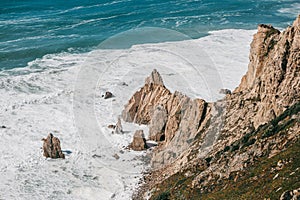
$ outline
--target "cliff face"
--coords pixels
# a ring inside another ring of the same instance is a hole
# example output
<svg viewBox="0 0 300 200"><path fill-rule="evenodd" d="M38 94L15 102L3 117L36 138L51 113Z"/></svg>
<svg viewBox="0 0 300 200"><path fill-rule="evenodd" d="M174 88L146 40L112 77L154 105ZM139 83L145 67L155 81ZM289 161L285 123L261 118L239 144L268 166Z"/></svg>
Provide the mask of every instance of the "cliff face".
<svg viewBox="0 0 300 200"><path fill-rule="evenodd" d="M250 60L247 74L242 79L241 83L235 92L239 93L243 93L243 98L247 99L251 98L257 100L262 105L259 105L253 120L254 126L256 128L261 124L269 121L283 112L288 107L296 102L299 98L300 93L299 88L299 71L300 57L299 53L300 45L300 18L298 17L291 27L289 27L282 33L275 29L269 25L259 25L257 34L254 35L253 43L251 43Z"/></svg>
<svg viewBox="0 0 300 200"><path fill-rule="evenodd" d="M258 25L258 31L254 36L251 46L249 59L250 61L246 75L242 79L240 84L231 95L227 95L223 101L226 105L226 111L224 114L224 126L221 132L221 137L227 139L219 142L222 144L229 141L229 143L233 142L251 131L256 129L261 125L271 121L280 115L289 107L300 101L300 94L300 52L300 18L298 17L291 27L288 27L285 31L281 33L269 25Z"/></svg>
<svg viewBox="0 0 300 200"><path fill-rule="evenodd" d="M169 198L211 198L214 191L224 190L232 184L236 184L241 180L248 180L247 185L258 179L268 180L265 184L275 184L279 191L275 192L267 188L262 189L261 197L258 193L246 197L260 198L273 194L278 197L281 189L288 186L278 179L271 177L273 173L286 169L272 170L268 164L260 164L264 160L275 162L278 156L286 156L282 151L300 150L299 146L300 120L300 22L300 15L293 24L281 33L270 25L259 25L258 31L254 36L250 51L248 71L232 94L227 94L225 98L215 103L208 103L200 99L192 99L176 91L173 95L164 85L162 79L156 70L146 79L145 86L133 95L123 112L123 120L150 125L150 139L161 142L152 155L152 164L155 170L145 177L146 181L140 192L144 190L155 189L153 197L163 195ZM292 187L300 187L300 172L295 169L300 166L295 157L289 169L297 176ZM253 169L254 176L247 173ZM289 157L296 156L291 153ZM290 190L295 188L284 188ZM177 184L179 179L181 184ZM217 198L222 196L213 196Z"/></svg>

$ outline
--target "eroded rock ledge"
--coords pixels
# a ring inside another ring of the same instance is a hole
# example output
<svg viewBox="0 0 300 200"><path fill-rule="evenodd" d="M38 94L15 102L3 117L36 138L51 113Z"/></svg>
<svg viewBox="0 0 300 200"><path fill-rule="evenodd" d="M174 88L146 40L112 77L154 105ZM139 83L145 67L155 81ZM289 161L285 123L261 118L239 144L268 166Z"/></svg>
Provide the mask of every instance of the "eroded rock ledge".
<svg viewBox="0 0 300 200"><path fill-rule="evenodd" d="M164 85L161 77L155 69L147 79L143 87L132 96L122 114L124 121L150 125L150 138L161 143L154 151L152 158L153 171L145 177L146 182L140 189L138 196L149 190L155 191L153 196L162 194L170 198L196 199L200 197L210 197L213 191L224 190L231 184L230 179L235 183L242 179L248 179L248 171L257 165L261 165L261 159L275 159L283 151L288 152L292 149L298 149L300 126L300 88L300 15L291 26L282 32L269 25L258 25L258 32L254 35L249 56L250 61L246 75L242 79L240 85L230 94L218 102L208 103L200 99L192 99L179 92L171 93ZM267 168L255 175L249 182L266 178L268 173L275 173ZM262 198L258 193L250 196L254 198ZM181 185L172 185L173 181L177 182L181 180ZM276 177L270 180L266 184L277 181ZM264 190L270 194L275 192ZM286 187L282 182L282 188Z"/></svg>

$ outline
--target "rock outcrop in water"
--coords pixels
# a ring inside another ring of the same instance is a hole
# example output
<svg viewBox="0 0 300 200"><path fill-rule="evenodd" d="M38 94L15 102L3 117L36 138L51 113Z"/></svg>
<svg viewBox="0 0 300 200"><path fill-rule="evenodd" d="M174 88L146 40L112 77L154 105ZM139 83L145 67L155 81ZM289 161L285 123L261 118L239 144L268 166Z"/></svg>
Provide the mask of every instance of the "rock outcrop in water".
<svg viewBox="0 0 300 200"><path fill-rule="evenodd" d="M113 97L113 94L111 92L107 91L106 91L104 95L103 94L104 99L108 99Z"/></svg>
<svg viewBox="0 0 300 200"><path fill-rule="evenodd" d="M60 144L60 140L56 137L55 137L50 133L45 140L45 138L42 139L43 143L43 154L46 158L50 157L51 158L65 158L65 156L62 151L61 148Z"/></svg>
<svg viewBox="0 0 300 200"><path fill-rule="evenodd" d="M139 194L149 190L154 191L151 198L180 199L226 199L230 198L259 199L270 197L279 199L282 190L293 190L299 187L300 173L300 157L293 152L300 152L300 36L300 15L291 26L281 33L270 25L259 25L251 45L248 70L240 84L232 93L228 93L223 99L213 103L208 103L200 99L192 99L179 92L171 93L164 85L161 77L155 69L146 80L144 87L133 95L123 112L122 118L126 121L149 125L150 131L150 139L161 142L151 156L153 169L150 174L145 176L146 183L140 188ZM288 160L285 166L278 168L273 165L283 158ZM284 174L296 174L284 177Z"/></svg>
<svg viewBox="0 0 300 200"><path fill-rule="evenodd" d="M134 135L132 143L129 145L129 149L130 148L136 151L141 151L146 149L147 148L145 136L143 132L143 130L137 130Z"/></svg>
<svg viewBox="0 0 300 200"><path fill-rule="evenodd" d="M115 133L120 134L124 133L123 132L123 130L120 117L118 117L118 120L115 127Z"/></svg>
<svg viewBox="0 0 300 200"><path fill-rule="evenodd" d="M153 156L158 159L153 159L153 164L158 166L169 163L175 159L180 154L189 147L190 143L202 127L201 125L210 109L205 101L200 99L196 99L194 100L179 92L171 93L164 85L161 77L157 70L153 70L150 76L146 78L144 87L137 91L129 101L122 113L123 119L128 122L134 122L140 124L149 124L149 134L151 139L166 145L161 146L161 148L168 147L165 151L156 152L160 155ZM179 135L175 133L187 133L189 134Z"/></svg>

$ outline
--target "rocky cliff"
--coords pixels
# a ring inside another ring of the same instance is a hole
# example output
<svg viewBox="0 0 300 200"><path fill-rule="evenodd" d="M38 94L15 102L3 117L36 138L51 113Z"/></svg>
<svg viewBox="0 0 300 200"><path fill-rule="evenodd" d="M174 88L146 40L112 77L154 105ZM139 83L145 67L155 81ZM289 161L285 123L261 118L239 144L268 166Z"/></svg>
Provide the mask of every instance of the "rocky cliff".
<svg viewBox="0 0 300 200"><path fill-rule="evenodd" d="M149 139L160 142L158 149L153 156L152 161L153 167L160 167L170 163L176 159L183 152L188 148L198 132L203 129L203 125L207 117L210 116L210 106L203 99L192 99L177 91L172 94L164 85L160 75L155 69L148 78L146 78L144 86L132 96L122 113L123 119L128 122L134 122L140 124L149 124Z"/></svg>
<svg viewBox="0 0 300 200"><path fill-rule="evenodd" d="M171 93L164 85L161 77L155 69L146 80L145 84L129 101L122 114L124 120L141 124L148 124L150 129L150 139L158 141L159 145L151 155L153 170L145 178L145 183L141 188L138 194L142 194L146 191L152 191L152 199L221 199L258 199L279 198L284 191L300 188L299 138L300 132L300 15L291 26L282 32L269 25L258 25L258 31L254 36L250 51L248 71L237 88L223 99L213 103L208 103L200 99L192 99L179 92Z"/></svg>

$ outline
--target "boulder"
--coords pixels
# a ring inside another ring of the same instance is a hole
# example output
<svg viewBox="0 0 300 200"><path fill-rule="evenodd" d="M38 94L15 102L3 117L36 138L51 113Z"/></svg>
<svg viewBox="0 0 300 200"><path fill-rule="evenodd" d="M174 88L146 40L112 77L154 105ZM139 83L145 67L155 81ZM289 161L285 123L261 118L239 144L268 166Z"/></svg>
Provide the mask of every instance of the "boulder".
<svg viewBox="0 0 300 200"><path fill-rule="evenodd" d="M130 148L136 151L140 151L145 150L147 146L146 143L145 134L144 136L143 130L137 130L134 135L132 143L129 146Z"/></svg>
<svg viewBox="0 0 300 200"><path fill-rule="evenodd" d="M107 126L109 127L107 128L114 129L116 128L116 125L111 124Z"/></svg>
<svg viewBox="0 0 300 200"><path fill-rule="evenodd" d="M113 157L117 160L121 157L117 154L114 154Z"/></svg>
<svg viewBox="0 0 300 200"><path fill-rule="evenodd" d="M46 139L44 138L41 140L44 142L43 145L43 154L46 158L50 157L51 158L65 158L65 156L62 152L60 144L60 140L56 137L55 138L51 132L47 137Z"/></svg>
<svg viewBox="0 0 300 200"><path fill-rule="evenodd" d="M105 91L104 99L107 99L113 97L113 94L111 92L107 91L106 93Z"/></svg>

